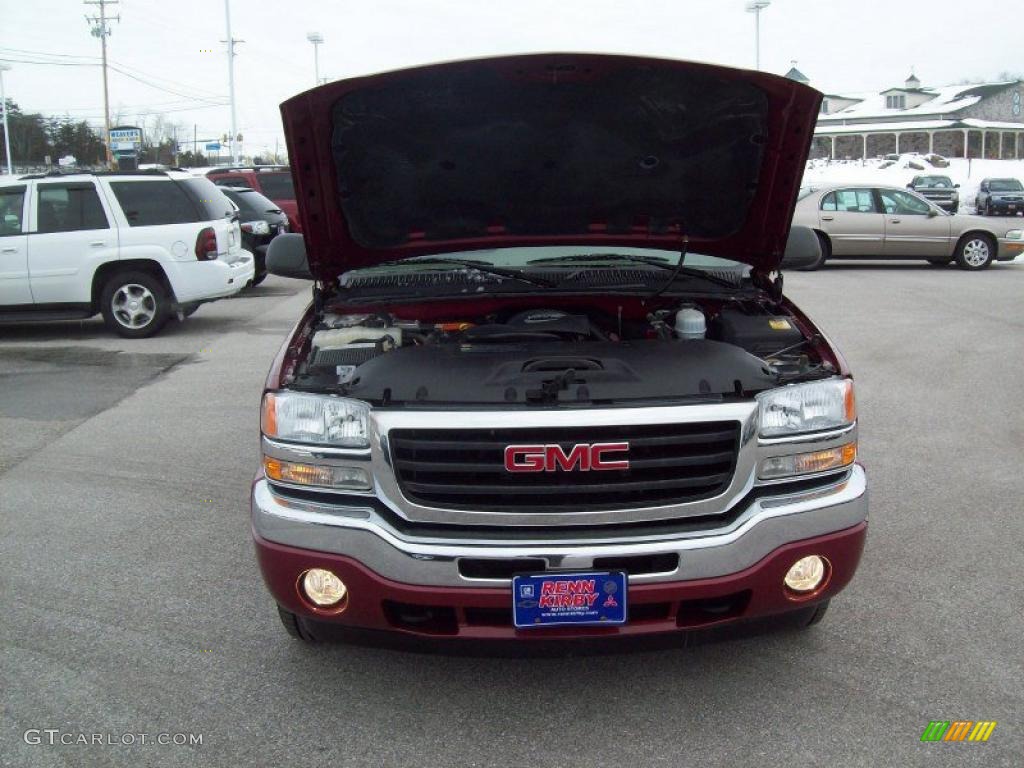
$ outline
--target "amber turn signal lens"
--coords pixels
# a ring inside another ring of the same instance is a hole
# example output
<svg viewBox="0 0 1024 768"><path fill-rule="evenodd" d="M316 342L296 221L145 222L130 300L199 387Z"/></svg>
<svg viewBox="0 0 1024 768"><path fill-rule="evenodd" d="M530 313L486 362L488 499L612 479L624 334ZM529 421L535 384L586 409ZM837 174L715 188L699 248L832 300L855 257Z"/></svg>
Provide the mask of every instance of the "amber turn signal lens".
<svg viewBox="0 0 1024 768"><path fill-rule="evenodd" d="M263 405L261 415L261 429L264 435L271 437L276 437L278 432L277 428L275 395L272 393L267 393L263 399Z"/></svg>
<svg viewBox="0 0 1024 768"><path fill-rule="evenodd" d="M855 393L854 392L854 386L852 380L846 380L846 390L844 400L845 417L849 423L853 423L856 419L857 414Z"/></svg>
<svg viewBox="0 0 1024 768"><path fill-rule="evenodd" d="M857 442L851 442L839 447L795 455L771 457L762 461L758 474L761 479L770 479L816 473L845 467L856 461L857 451Z"/></svg>
<svg viewBox="0 0 1024 768"><path fill-rule="evenodd" d="M356 467L324 466L284 461L264 455L264 472L267 478L273 481L308 486L326 487L349 490L368 490L371 486L369 476L364 469Z"/></svg>
<svg viewBox="0 0 1024 768"><path fill-rule="evenodd" d="M333 485L333 471L327 467L282 461L274 458L264 457L264 470L267 477L273 480L304 485L329 486Z"/></svg>

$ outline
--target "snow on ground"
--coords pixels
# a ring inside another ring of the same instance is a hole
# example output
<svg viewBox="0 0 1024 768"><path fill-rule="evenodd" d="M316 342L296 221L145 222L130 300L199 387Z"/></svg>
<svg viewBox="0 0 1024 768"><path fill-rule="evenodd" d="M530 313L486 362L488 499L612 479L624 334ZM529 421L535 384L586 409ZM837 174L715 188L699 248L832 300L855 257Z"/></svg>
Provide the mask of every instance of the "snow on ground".
<svg viewBox="0 0 1024 768"><path fill-rule="evenodd" d="M835 183L875 184L899 187L905 187L917 174L934 174L950 176L960 187L961 213L974 213L974 203L981 180L987 177L1012 177L1024 181L1024 160L993 160L948 158L949 166L944 168L932 166L921 154L905 154L895 161L872 159L865 161L832 161L821 159L808 161L803 180L804 185L818 186ZM923 170L912 167L911 164L923 166Z"/></svg>

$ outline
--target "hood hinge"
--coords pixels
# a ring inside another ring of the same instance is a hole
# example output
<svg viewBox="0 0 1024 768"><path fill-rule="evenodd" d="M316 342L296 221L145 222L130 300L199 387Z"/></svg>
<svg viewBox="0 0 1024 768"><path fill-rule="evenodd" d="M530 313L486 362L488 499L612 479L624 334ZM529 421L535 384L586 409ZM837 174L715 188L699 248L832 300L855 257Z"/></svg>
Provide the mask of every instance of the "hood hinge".
<svg viewBox="0 0 1024 768"><path fill-rule="evenodd" d="M753 270L751 274L751 279L754 285L760 289L766 292L773 301L778 301L782 299L784 281L783 274L777 270L769 272L764 272L760 270Z"/></svg>
<svg viewBox="0 0 1024 768"><path fill-rule="evenodd" d="M313 283L312 292L313 305L316 315L318 316L322 314L323 306L323 290L322 283L318 281Z"/></svg>

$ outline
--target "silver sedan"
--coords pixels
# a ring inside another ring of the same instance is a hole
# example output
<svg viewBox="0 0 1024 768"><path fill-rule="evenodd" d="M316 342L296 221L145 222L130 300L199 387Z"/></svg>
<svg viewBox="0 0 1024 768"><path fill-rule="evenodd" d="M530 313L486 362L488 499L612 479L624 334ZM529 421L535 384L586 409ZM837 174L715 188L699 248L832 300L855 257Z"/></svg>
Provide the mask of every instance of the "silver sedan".
<svg viewBox="0 0 1024 768"><path fill-rule="evenodd" d="M903 188L880 186L847 184L802 189L792 223L808 226L817 232L822 245L822 257L811 269L817 268L829 258L923 259L937 265L946 265L955 260L961 269L976 270L987 268L994 260L1009 261L1024 253L1024 231L1021 224L968 215L950 214L916 193Z"/></svg>

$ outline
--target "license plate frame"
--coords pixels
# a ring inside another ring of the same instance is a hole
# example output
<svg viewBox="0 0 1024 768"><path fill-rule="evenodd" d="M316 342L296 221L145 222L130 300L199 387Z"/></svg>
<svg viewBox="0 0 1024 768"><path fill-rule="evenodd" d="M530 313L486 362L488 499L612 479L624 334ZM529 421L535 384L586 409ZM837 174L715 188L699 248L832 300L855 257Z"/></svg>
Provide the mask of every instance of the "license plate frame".
<svg viewBox="0 0 1024 768"><path fill-rule="evenodd" d="M547 572L514 575L512 582L512 601L513 623L516 629L527 629L558 626L622 626L628 623L628 574L624 571L588 571L568 572L551 571ZM553 585L545 588L545 584Z"/></svg>

